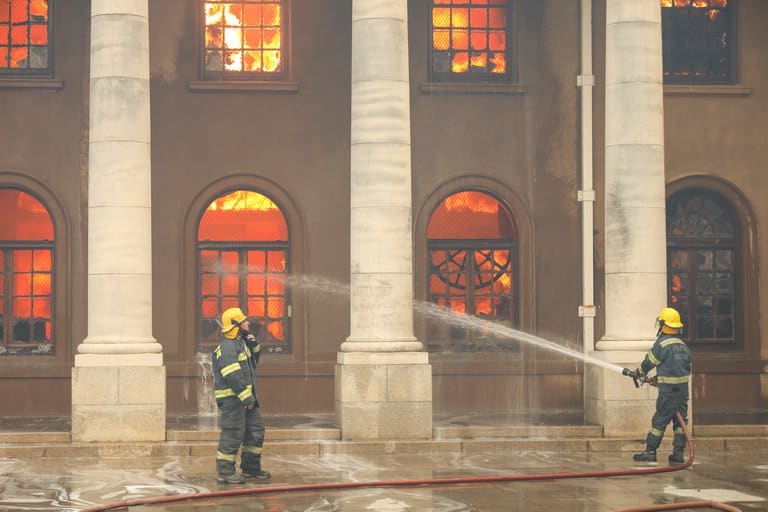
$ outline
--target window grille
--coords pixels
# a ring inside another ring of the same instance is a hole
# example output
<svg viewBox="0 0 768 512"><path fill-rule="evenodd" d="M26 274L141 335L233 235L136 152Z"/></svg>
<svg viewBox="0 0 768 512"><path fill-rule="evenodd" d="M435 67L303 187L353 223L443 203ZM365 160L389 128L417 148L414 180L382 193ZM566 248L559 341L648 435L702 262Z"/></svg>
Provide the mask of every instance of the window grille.
<svg viewBox="0 0 768 512"><path fill-rule="evenodd" d="M683 337L688 342L700 344L726 344L736 342L736 316L738 309L736 288L737 280L737 226L724 201L713 194L701 191L690 191L676 194L669 201L667 218L669 303L680 312L684 324Z"/></svg>
<svg viewBox="0 0 768 512"><path fill-rule="evenodd" d="M665 83L729 83L734 81L734 71L733 60L735 37L733 0L661 0L662 10L662 20L664 79Z"/></svg>
<svg viewBox="0 0 768 512"><path fill-rule="evenodd" d="M204 212L199 225L198 234L200 331L199 351L210 351L219 343L221 334L218 322L222 312L231 307L241 307L251 321L259 322L263 351L289 354L291 350L289 332L289 300L286 284L288 273L289 252L287 223L279 207L264 195L251 191L239 190L220 197L212 202Z"/></svg>
<svg viewBox="0 0 768 512"><path fill-rule="evenodd" d="M54 244L53 224L47 209L33 196L23 191L11 189L0 189L0 217L3 221L0 225L0 325L0 356L54 354L53 322Z"/></svg>
<svg viewBox="0 0 768 512"><path fill-rule="evenodd" d="M208 79L249 79L258 80L283 78L286 66L286 0L206 0L202 2L203 22L203 76Z"/></svg>
<svg viewBox="0 0 768 512"><path fill-rule="evenodd" d="M431 79L435 81L465 81L474 82L497 81L509 81L514 79L513 14L512 2L508 0L431 0L431 36L430 41L431 63Z"/></svg>
<svg viewBox="0 0 768 512"><path fill-rule="evenodd" d="M477 316L507 326L518 326L517 244L513 219L507 208L491 195L477 191L465 191L451 195L440 203L431 216L428 228L428 294L429 301L458 313ZM428 320L427 345L430 351L474 351L519 350L516 342L495 336L486 330L447 325L443 322Z"/></svg>
<svg viewBox="0 0 768 512"><path fill-rule="evenodd" d="M0 0L0 75L50 75L52 68L52 30L49 13L49 0Z"/></svg>

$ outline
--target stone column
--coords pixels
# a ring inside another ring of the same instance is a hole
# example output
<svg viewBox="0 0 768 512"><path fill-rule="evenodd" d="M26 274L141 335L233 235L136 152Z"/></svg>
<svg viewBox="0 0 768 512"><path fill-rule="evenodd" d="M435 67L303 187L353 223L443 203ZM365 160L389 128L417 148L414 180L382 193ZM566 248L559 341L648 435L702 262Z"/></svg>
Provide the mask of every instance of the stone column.
<svg viewBox="0 0 768 512"><path fill-rule="evenodd" d="M336 408L343 439L432 438L431 367L422 345L413 335L413 294L411 198L411 168L407 0L353 0L352 15L351 140L351 333L338 354L336 370Z"/></svg>
<svg viewBox="0 0 768 512"><path fill-rule="evenodd" d="M90 99L88 218L88 336L78 348L72 375L72 438L77 441L148 441L165 439L165 373L161 346L152 336L151 202L150 101L148 18L148 0L91 0Z"/></svg>
<svg viewBox="0 0 768 512"><path fill-rule="evenodd" d="M596 355L621 366L636 367L652 344L655 333L654 320L666 301L666 248L661 9L659 0L606 0L605 165L605 335L596 345ZM607 435L647 432L656 393L646 387L637 392L630 380L615 373L598 368L587 368L587 418L603 425ZM645 410L645 415L638 414L639 409Z"/></svg>

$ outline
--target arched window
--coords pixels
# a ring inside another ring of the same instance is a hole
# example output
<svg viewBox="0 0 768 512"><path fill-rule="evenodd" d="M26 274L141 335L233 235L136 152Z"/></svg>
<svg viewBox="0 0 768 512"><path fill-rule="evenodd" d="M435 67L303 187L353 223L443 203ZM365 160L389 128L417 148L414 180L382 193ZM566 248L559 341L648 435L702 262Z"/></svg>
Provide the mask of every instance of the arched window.
<svg viewBox="0 0 768 512"><path fill-rule="evenodd" d="M289 353L288 321L289 313L285 279L288 273L289 249L287 222L280 208L269 198L259 193L246 190L237 190L213 200L203 213L198 229L198 242L200 306L201 321L199 351L208 351L218 344L220 337L219 317L224 310L231 307L241 307L249 318L260 321L264 349L270 352Z"/></svg>
<svg viewBox="0 0 768 512"><path fill-rule="evenodd" d="M517 279L518 260L515 222L508 208L493 196L481 191L463 191L446 197L431 214L427 230L429 267L428 274L428 297L431 302L459 313L474 315L499 323L511 326L517 325L518 296ZM448 350L464 351L517 349L517 344L511 340L496 339L489 333L481 330L447 325L443 322L429 322L427 333L427 345L431 351Z"/></svg>
<svg viewBox="0 0 768 512"><path fill-rule="evenodd" d="M738 222L728 203L717 194L705 189L687 189L673 195L667 203L668 278L669 303L680 311L684 325L683 338L688 342L696 344L731 344L736 342L737 315L741 308L737 291L739 236Z"/></svg>
<svg viewBox="0 0 768 512"><path fill-rule="evenodd" d="M0 355L54 354L54 347L52 319L54 236L53 222L47 209L38 199L26 192L14 189L0 189L0 322L2 326L0 333Z"/></svg>

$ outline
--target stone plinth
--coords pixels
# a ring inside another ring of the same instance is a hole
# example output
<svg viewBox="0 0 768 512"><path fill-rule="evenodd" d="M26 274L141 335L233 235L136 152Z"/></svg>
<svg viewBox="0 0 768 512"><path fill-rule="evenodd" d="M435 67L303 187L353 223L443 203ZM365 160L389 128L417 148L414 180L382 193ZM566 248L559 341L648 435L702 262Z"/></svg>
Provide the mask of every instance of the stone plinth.
<svg viewBox="0 0 768 512"><path fill-rule="evenodd" d="M632 379L609 369L593 365L587 365L585 375L585 417L588 422L602 425L605 437L625 437L630 436L645 439L650 426L650 421L655 409L657 389L645 384L639 388L635 388ZM590 356L633 370L639 366L648 351L597 351L590 353Z"/></svg>
<svg viewBox="0 0 768 512"><path fill-rule="evenodd" d="M343 440L402 439L432 439L432 375L427 352L399 352L381 353L359 352L338 353L335 377L336 414Z"/></svg>
<svg viewBox="0 0 768 512"><path fill-rule="evenodd" d="M164 441L166 429L165 418L166 374L161 355L154 358L143 355L138 357L78 355L72 373L72 440L82 442ZM146 364L157 363L158 358L160 364L145 366L130 366L130 364Z"/></svg>

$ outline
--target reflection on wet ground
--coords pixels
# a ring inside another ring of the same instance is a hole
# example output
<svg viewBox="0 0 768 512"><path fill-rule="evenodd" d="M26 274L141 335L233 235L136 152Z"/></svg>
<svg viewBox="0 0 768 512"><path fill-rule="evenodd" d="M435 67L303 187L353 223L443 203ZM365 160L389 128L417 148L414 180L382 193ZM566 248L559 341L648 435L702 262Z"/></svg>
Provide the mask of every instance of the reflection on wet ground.
<svg viewBox="0 0 768 512"><path fill-rule="evenodd" d="M349 482L541 473L559 473L631 469L638 466L628 453L560 453L532 451L501 453L461 454L333 455L266 455L264 466L274 474L270 484L247 484L243 486L224 486L216 484L213 456L105 458L60 458L29 460L0 457L0 484L6 488L0 495L0 511L77 511L94 505L155 496L189 494L268 485L273 486L307 483ZM691 469L665 474L605 478L397 488L369 488L356 490L286 493L198 500L159 505L131 507L131 510L176 511L188 510L275 511L330 512L334 511L415 512L423 511L466 512L521 510L530 511L612 511L632 506L706 500L724 501L747 511L768 510L768 465L763 452L725 453L699 455Z"/></svg>

